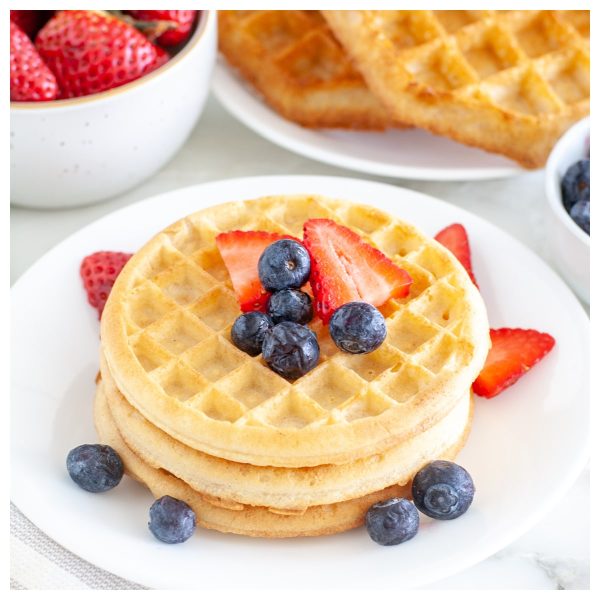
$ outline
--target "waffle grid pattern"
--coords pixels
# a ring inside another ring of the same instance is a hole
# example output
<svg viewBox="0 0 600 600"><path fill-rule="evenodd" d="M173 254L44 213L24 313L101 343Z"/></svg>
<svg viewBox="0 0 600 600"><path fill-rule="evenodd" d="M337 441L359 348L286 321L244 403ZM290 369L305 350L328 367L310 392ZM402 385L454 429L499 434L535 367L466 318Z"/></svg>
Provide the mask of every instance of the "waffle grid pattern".
<svg viewBox="0 0 600 600"><path fill-rule="evenodd" d="M589 110L589 11L324 11L336 35L356 61L377 96L387 104L394 117L407 123L451 134L452 124L442 122L447 116L428 111L437 103L470 111L477 107L508 113L518 123L535 123L542 138L544 127L557 117L573 119ZM492 140L458 140L486 147ZM355 43L355 36L368 29L371 37ZM414 110L421 105L422 111Z"/></svg>
<svg viewBox="0 0 600 600"><path fill-rule="evenodd" d="M131 350L153 382L170 396L212 419L262 427L295 428L350 422L380 414L398 403L407 403L430 384L441 370L460 369L472 357L473 347L460 338L465 315L461 280L456 280L455 266L442 251L401 226L379 211L349 204L329 205L312 198L307 212L306 197L261 205L237 204L230 212L205 211L184 221L183 227L174 229L156 254L149 258L124 304L128 306L126 321ZM384 308L389 335L383 345L372 354L352 356L337 350L324 326L318 321L312 322L321 346L321 362L313 371L292 384L270 371L259 356L252 358L238 350L230 341L230 327L240 312L224 266L215 247L214 236L230 229L265 230L300 236L306 215L330 218L347 224L410 272L415 282L409 298L389 302Z"/></svg>
<svg viewBox="0 0 600 600"><path fill-rule="evenodd" d="M355 69L318 11L302 11L273 10L269 11L220 11L219 15L221 51L257 88L273 106L287 117L308 126L321 127L383 128L389 121L386 111L368 90L360 73Z"/></svg>

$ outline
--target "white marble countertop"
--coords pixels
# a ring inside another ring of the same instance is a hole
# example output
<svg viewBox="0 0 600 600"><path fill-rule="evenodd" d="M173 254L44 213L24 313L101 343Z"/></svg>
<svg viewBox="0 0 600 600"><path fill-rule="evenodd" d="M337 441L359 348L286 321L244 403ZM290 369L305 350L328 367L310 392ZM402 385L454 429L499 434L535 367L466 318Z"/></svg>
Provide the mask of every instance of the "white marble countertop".
<svg viewBox="0 0 600 600"><path fill-rule="evenodd" d="M165 191L206 181L242 176L280 174L316 174L360 177L393 183L427 193L462 207L496 224L547 259L544 236L544 193L542 172L529 173L510 179L483 182L461 183L398 181L363 175L315 162L282 149L263 139L229 116L211 97L202 117L183 149L157 174L137 188L110 201L92 206L68 210L36 211L13 207L11 211L11 282L15 281L35 260L71 233L98 218L121 207ZM497 554L469 569L430 586L436 589L589 589L589 472L587 468L559 505L529 532Z"/></svg>

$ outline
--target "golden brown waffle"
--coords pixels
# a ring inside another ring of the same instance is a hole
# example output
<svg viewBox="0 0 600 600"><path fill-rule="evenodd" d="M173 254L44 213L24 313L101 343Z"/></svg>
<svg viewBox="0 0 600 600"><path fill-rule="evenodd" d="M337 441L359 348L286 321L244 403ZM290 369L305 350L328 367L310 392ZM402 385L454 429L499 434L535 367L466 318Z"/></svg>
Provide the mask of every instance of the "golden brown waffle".
<svg viewBox="0 0 600 600"><path fill-rule="evenodd" d="M262 467L229 461L194 450L175 440L146 420L120 393L108 374L103 374L103 390L108 400L110 410L124 440L145 462L157 468L162 468L172 473L202 494L219 498L227 502L263 506L277 511L302 511L310 506L339 502L363 496L394 484L404 484L410 481L416 472L429 462L438 458L463 438L470 422L471 404L471 392L467 392L464 397L448 414L423 432L383 453L341 465L324 465L307 468Z"/></svg>
<svg viewBox="0 0 600 600"><path fill-rule="evenodd" d="M245 202L232 202L204 209L179 221L158 234L130 259L115 283L103 313L101 328L102 346L108 369L119 390L143 416L170 436L209 455L262 466L300 467L331 463L340 464L385 451L439 421L460 401L481 369L489 348L489 331L483 300L462 266L450 252L417 229L374 207L307 195L267 197ZM230 328L239 311L227 272L215 244L216 234L234 229L275 231L299 237L305 220L316 217L330 218L353 229L409 272L414 281L408 297L382 306L389 334L382 346L370 354L352 355L339 351L320 322L312 322L321 346L320 364L293 384L272 372L261 359L239 351L230 341Z"/></svg>
<svg viewBox="0 0 600 600"><path fill-rule="evenodd" d="M278 514L262 507L238 505L233 509L224 507L221 503L194 490L184 482L165 470L152 467L130 449L121 436L110 412L107 401L100 384L97 390L94 406L95 425L101 442L109 445L117 451L124 463L127 474L147 486L156 498L168 495L186 502L195 512L198 525L225 533L232 533L250 536L272 538L327 535L347 530L362 525L366 511L373 503L393 497L410 497L410 486L395 485L360 498L338 503L312 507L299 514L290 515ZM440 458L454 459L466 440L466 436Z"/></svg>
<svg viewBox="0 0 600 600"><path fill-rule="evenodd" d="M325 17L333 31L365 78L369 87L396 119L489 151L503 154L530 168L543 166L552 147L564 130L589 112L589 11L324 11Z"/></svg>
<svg viewBox="0 0 600 600"><path fill-rule="evenodd" d="M269 11L219 11L219 47L224 56L260 93L270 105L284 117L309 127L326 127L356 129L382 129L391 124L387 112L367 88L361 75L356 71L335 39L318 11L297 11L273 10Z"/></svg>

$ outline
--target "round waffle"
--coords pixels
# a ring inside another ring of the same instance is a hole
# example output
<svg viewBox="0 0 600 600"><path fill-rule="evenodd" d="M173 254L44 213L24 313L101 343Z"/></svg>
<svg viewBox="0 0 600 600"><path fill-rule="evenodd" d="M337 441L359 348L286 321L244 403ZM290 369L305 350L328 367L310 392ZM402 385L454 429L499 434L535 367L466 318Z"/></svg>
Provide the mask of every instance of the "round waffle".
<svg viewBox="0 0 600 600"><path fill-rule="evenodd" d="M106 397L100 384L97 389L94 407L95 424L101 442L110 445L119 453L128 474L148 487L156 498L168 495L184 501L195 511L198 525L225 533L232 533L258 537L291 537L328 535L363 525L365 512L373 503L393 497L410 497L410 486L395 485L363 497L344 502L312 507L300 514L290 515L277 514L263 507L237 505L234 510L227 508L194 490L184 482L165 470L154 468L137 455L124 441L111 415ZM460 450L466 438L466 433L464 437L442 457L451 461Z"/></svg>
<svg viewBox="0 0 600 600"><path fill-rule="evenodd" d="M489 332L484 302L462 266L450 252L412 226L376 208L321 197L301 195L268 197L242 202L232 202L202 210L179 221L158 234L131 258L117 279L102 316L101 335L107 366L119 390L143 416L170 436L197 450L233 461L265 466L300 467L331 463L340 464L385 451L443 418L463 397L483 365L489 346ZM326 328L316 321L311 324L317 334L321 350L320 365L292 384L269 370L260 357L249 357L230 342L230 327L240 312L226 270L214 241L218 233L233 230L267 230L300 237L305 220L318 217L329 218L352 229L410 273L413 280L409 296L381 306L389 332L383 345L371 354L349 355L336 349Z"/></svg>
<svg viewBox="0 0 600 600"><path fill-rule="evenodd" d="M217 458L185 446L154 426L126 401L104 371L101 383L112 415L122 437L129 447L149 465L167 470L201 493L219 498L225 502L265 506L280 512L304 510L308 506L333 503L360 497L394 484L403 484L409 481L423 465L441 456L463 438L470 422L471 404L471 392L467 392L462 400L443 418L424 432L416 432L412 438L380 454L341 465L326 465L304 468L262 467Z"/></svg>

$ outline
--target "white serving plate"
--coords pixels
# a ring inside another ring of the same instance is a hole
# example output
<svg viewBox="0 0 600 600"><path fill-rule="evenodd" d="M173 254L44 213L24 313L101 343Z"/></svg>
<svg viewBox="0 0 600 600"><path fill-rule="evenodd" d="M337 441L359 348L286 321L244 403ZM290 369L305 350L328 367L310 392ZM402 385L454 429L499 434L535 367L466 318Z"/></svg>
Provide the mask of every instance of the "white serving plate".
<svg viewBox="0 0 600 600"><path fill-rule="evenodd" d="M56 541L83 558L122 577L156 588L403 588L420 586L460 571L496 552L533 526L567 491L586 462L589 436L589 320L570 290L540 258L495 226L459 208L420 193L388 185L347 178L282 176L237 179L204 184L164 194L119 210L82 229L48 252L19 279L12 289L11 440L11 498L26 516ZM522 380L493 400L477 399L472 435L457 460L471 472L477 488L474 504L462 518L444 523L423 517L420 533L410 542L396 547L381 547L372 542L363 528L329 537L280 540L254 539L201 530L185 544L170 546L156 541L147 529L151 493L127 478L108 494L89 494L74 486L65 469L67 451L79 444L97 441L91 417L94 380L98 367L99 325L95 310L88 306L79 278L79 265L83 256L100 249L134 251L155 232L178 218L212 204L267 195L305 192L371 203L417 225L432 235L450 222L462 222L469 232L475 272L494 327L530 327L551 333L558 343L551 353Z"/></svg>
<svg viewBox="0 0 600 600"><path fill-rule="evenodd" d="M223 58L219 56L213 77L213 90L219 100L232 115L261 136L291 151L315 160L352 170L375 175L417 180L444 181L459 181L493 179L517 175L526 171L516 163L504 157L464 145L419 129L391 130L384 132L368 132L305 128L285 119L273 110L244 82L226 65Z"/></svg>

